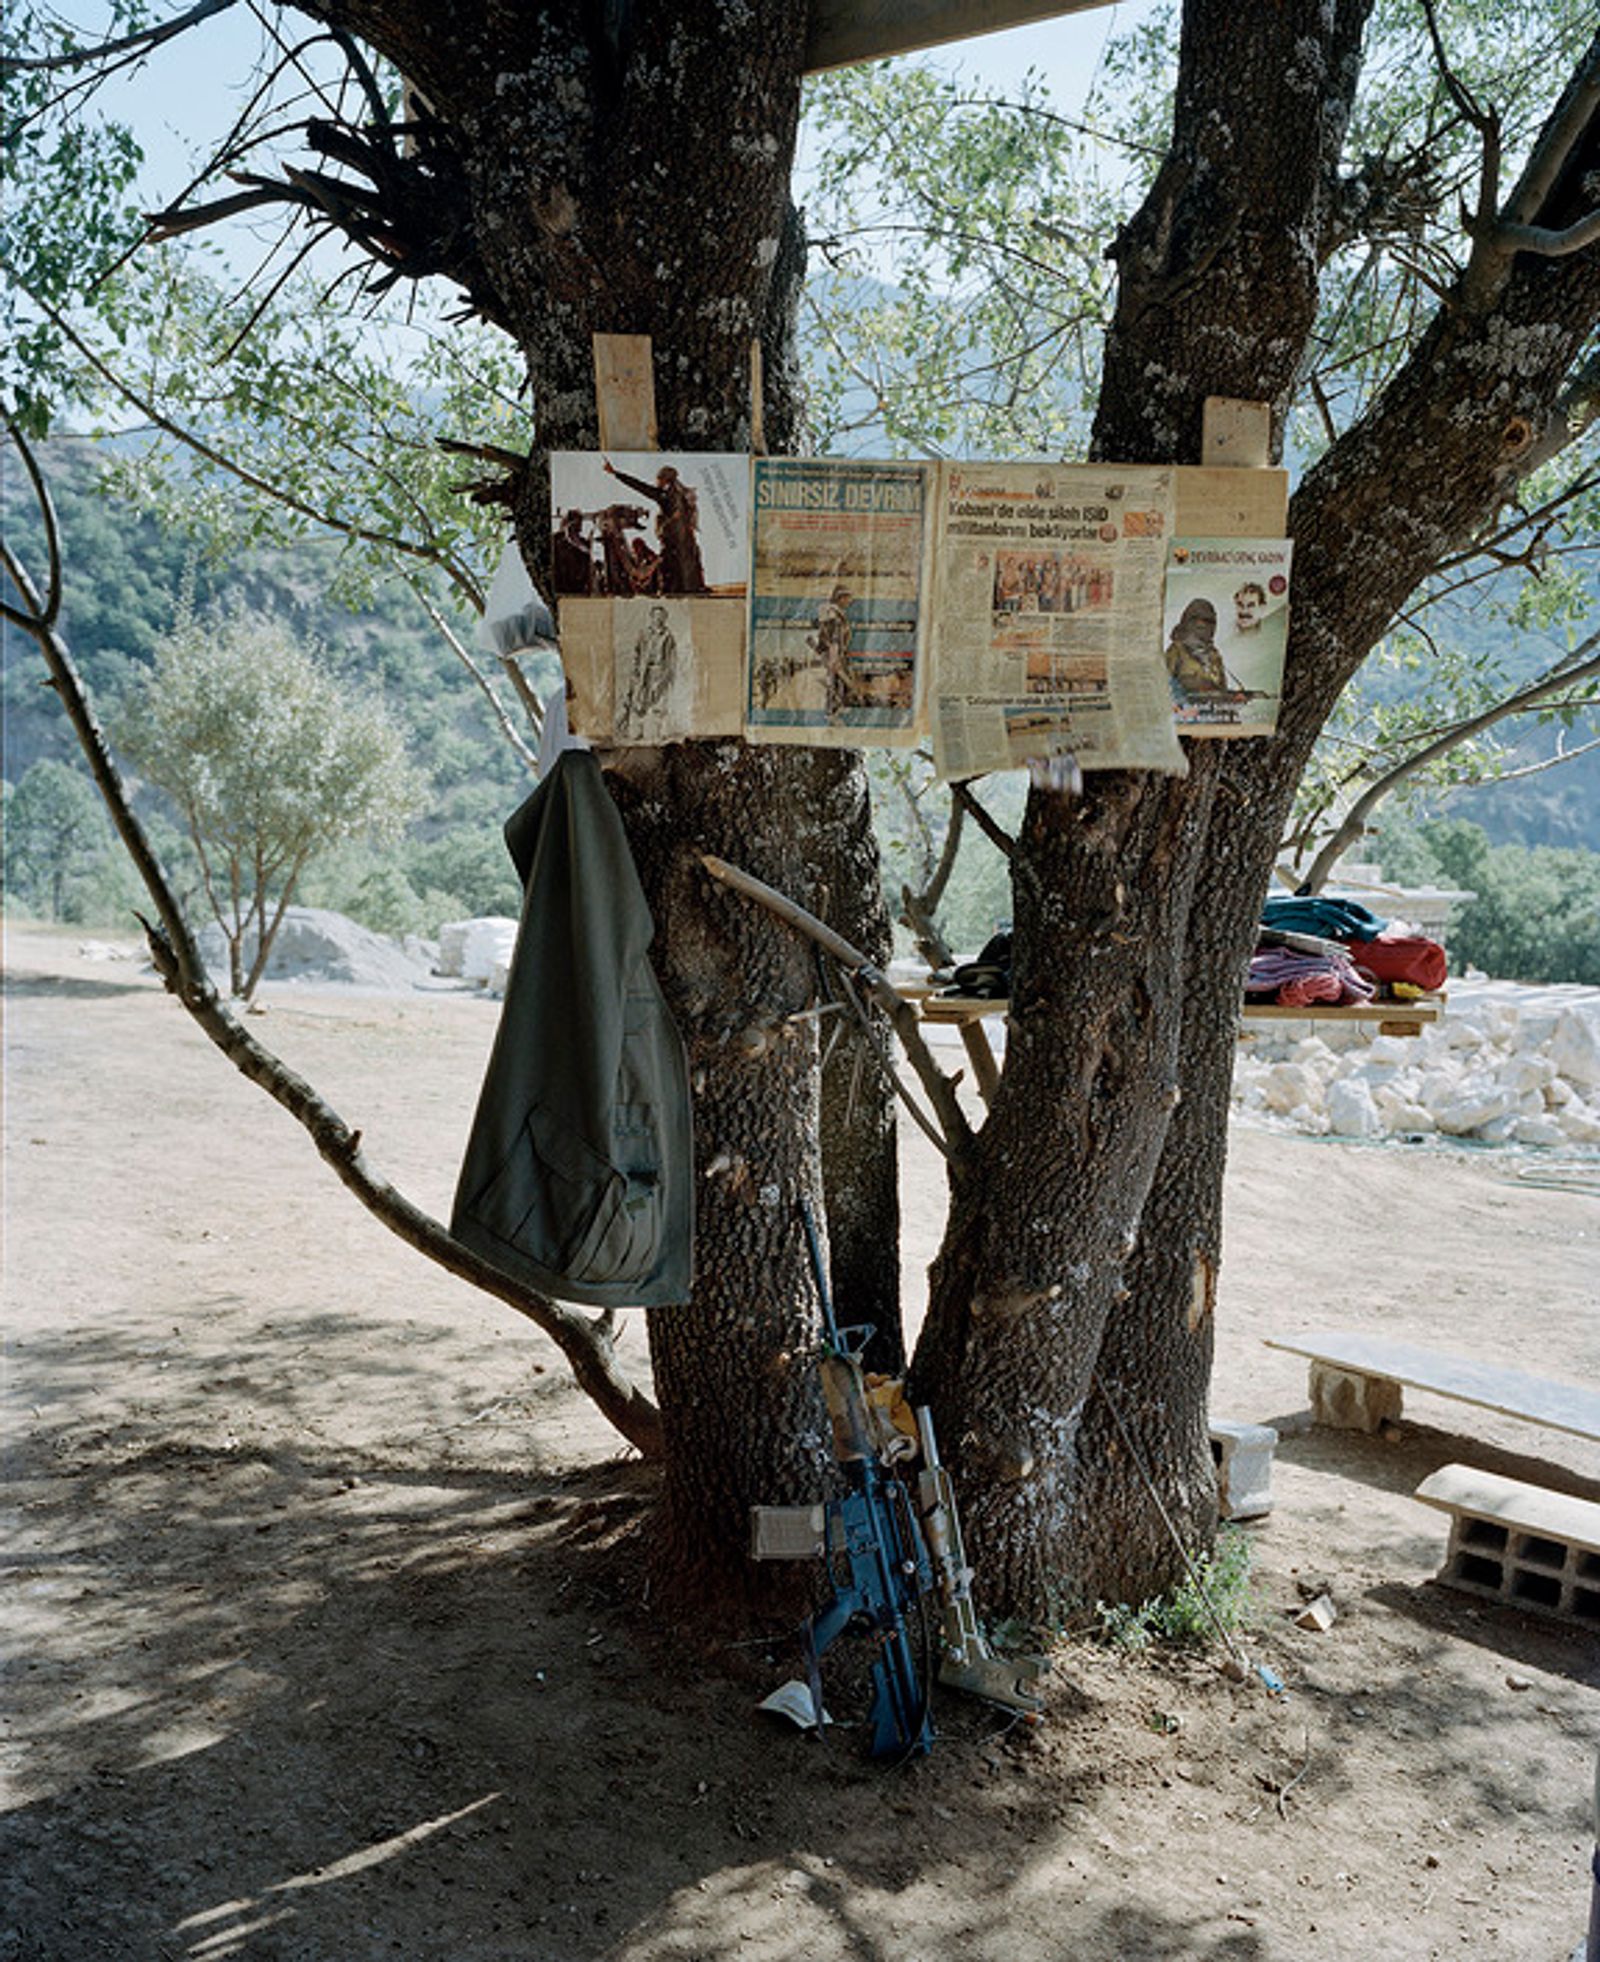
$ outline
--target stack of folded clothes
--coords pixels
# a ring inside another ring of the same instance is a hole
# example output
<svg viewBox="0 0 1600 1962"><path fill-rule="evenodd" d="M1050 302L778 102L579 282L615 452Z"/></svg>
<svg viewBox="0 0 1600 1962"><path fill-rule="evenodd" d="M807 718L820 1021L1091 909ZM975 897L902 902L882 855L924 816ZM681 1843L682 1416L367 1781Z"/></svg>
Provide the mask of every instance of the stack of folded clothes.
<svg viewBox="0 0 1600 1962"><path fill-rule="evenodd" d="M949 974L950 985L940 988L941 996L1001 1000L1009 998L1011 985L1011 932L1004 928L987 942L975 960L955 967Z"/></svg>
<svg viewBox="0 0 1600 1962"><path fill-rule="evenodd" d="M1247 1000L1299 1007L1314 1002L1345 1004L1383 998L1410 998L1442 988L1447 974L1446 954L1439 942L1395 928L1357 901L1321 895L1270 897L1263 906L1262 924L1245 989Z"/></svg>

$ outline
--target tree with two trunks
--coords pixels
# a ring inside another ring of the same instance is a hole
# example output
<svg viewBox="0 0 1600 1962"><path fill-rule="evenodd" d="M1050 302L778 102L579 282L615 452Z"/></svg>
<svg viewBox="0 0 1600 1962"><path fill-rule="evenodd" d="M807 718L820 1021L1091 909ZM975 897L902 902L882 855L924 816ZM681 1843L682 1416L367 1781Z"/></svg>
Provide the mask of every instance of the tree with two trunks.
<svg viewBox="0 0 1600 1962"><path fill-rule="evenodd" d="M1012 1030L998 1093L982 1122L949 1127L950 1212L911 1373L955 1468L986 1610L1040 1618L1162 1591L1216 1520L1206 1423L1235 1012L1262 898L1305 764L1348 679L1435 570L1492 530L1557 431L1582 432L1581 389L1600 319L1600 39L1576 9L1552 13L1535 60L1505 64L1511 94L1491 94L1497 10L1385 8L1380 36L1371 0L1296 0L1242 17L1219 0L1186 0L1169 111L1151 110L1148 169L1101 246L1116 270L1100 350L1081 399L1090 456L1139 463L1197 462L1207 396L1267 401L1279 438L1308 393L1326 437L1294 493L1295 603L1279 728L1271 740L1191 746L1186 779L1098 772L1077 800L1034 790L1009 857L1014 923ZM750 342L760 341L766 441L788 451L802 439L795 333L805 253L789 180L805 59L804 10L782 5L435 10L415 0L341 0L294 10L352 65L362 106L303 120L312 165L248 172L221 200L235 210L288 206L351 238L390 282L443 279L510 340L526 373L532 428L496 446L480 491L508 514L536 579L548 550L548 451L598 447L590 337L619 330L651 336L663 449L747 449L752 436ZM892 1218L840 1152L861 1142L823 1096L812 950L776 918L707 881L704 853L740 864L875 954L885 943L859 758L722 741L627 753L609 776L657 920L656 963L691 1056L700 1207L695 1298L649 1319L657 1407L627 1402L636 1437L660 1453L663 1571L706 1602L755 1582L742 1560L749 1505L814 1498L830 1473L815 1366L819 1322L796 1207L803 1194L826 1212L836 1269L863 1236L892 1245ZM1416 158L1358 156L1372 126L1363 73L1398 37L1420 55ZM1339 401L1318 364L1330 305L1371 327ZM852 1319L894 1320L884 1286L837 1287ZM374 52L411 85L403 123L372 73ZM170 233L216 212L204 189L161 220ZM1422 201L1422 231L1394 227L1395 209ZM1405 292L1370 272L1407 259Z"/></svg>

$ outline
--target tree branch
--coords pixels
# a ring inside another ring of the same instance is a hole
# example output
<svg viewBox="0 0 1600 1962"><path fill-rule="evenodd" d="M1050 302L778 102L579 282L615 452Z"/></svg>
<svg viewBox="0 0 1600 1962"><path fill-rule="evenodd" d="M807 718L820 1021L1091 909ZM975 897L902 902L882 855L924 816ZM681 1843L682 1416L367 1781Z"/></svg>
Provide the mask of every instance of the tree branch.
<svg viewBox="0 0 1600 1962"><path fill-rule="evenodd" d="M862 983L887 1016L938 1116L936 1129L907 1097L907 1107L948 1158L957 1163L971 1148L974 1133L958 1101L954 1082L940 1070L923 1038L916 1009L890 983L869 957L795 902L762 881L710 854L701 854L701 861L710 876L762 905L812 940Z"/></svg>
<svg viewBox="0 0 1600 1962"><path fill-rule="evenodd" d="M168 878L135 812L70 650L47 616L47 605L9 547L0 543L0 560L22 600L22 609L7 609L38 645L112 819L154 904L160 925L144 922L153 959L168 989L228 1059L298 1121L341 1181L382 1224L437 1264L495 1297L537 1325L563 1351L579 1383L619 1431L647 1457L661 1451L660 1418L654 1406L619 1368L605 1327L557 1302L531 1292L456 1241L443 1225L414 1205L368 1165L360 1149L360 1137L319 1094L234 1019L215 992ZM7 410L4 424L19 453L28 459L30 448ZM29 474L48 511L48 490L34 465ZM59 549L52 553L51 588L60 586ZM47 538L58 538L52 512L46 522Z"/></svg>
<svg viewBox="0 0 1600 1962"><path fill-rule="evenodd" d="M482 669L429 596L418 586L413 586L417 598L437 630L484 694L504 734L522 762L536 775L538 758L514 725L490 678Z"/></svg>
<svg viewBox="0 0 1600 1962"><path fill-rule="evenodd" d="M118 39L48 57L6 57L0 60L0 78L24 72L47 72L91 65L134 49L146 52L232 6L236 0L199 0L198 4L168 22L131 33Z"/></svg>
<svg viewBox="0 0 1600 1962"><path fill-rule="evenodd" d="M253 489L322 528L335 534L378 546L438 567L477 612L482 610L482 595L470 574L453 556L437 545L382 532L329 515L255 473L180 424L124 381L52 306L24 286L8 262L0 258L0 265L90 366L125 402L137 409L155 427Z"/></svg>
<svg viewBox="0 0 1600 1962"><path fill-rule="evenodd" d="M970 779L952 783L951 790L956 804L969 815L992 844L1009 860L1015 854L1016 842L994 818L973 793Z"/></svg>
<svg viewBox="0 0 1600 1962"><path fill-rule="evenodd" d="M1376 780L1352 805L1340 825L1319 850L1306 876L1306 887L1313 893L1320 891L1340 855L1365 832L1367 817L1376 805L1441 756L1504 719L1536 708L1561 690L1600 673L1600 653L1588 653L1600 645L1600 630L1535 682L1476 715L1463 719Z"/></svg>

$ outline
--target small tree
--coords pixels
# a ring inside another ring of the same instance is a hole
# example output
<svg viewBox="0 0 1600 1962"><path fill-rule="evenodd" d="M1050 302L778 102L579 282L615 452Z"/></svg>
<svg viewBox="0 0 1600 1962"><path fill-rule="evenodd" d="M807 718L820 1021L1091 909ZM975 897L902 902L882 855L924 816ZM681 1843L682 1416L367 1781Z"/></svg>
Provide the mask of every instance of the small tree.
<svg viewBox="0 0 1600 1962"><path fill-rule="evenodd" d="M185 617L158 649L155 664L133 687L124 712L126 746L144 776L173 800L200 862L203 890L228 946L231 992L247 1000L253 995L299 878L315 853L354 837L393 843L420 801L424 782L405 756L402 732L379 702L358 697L327 673L281 620L237 608L212 618ZM256 945L246 968L245 946L253 927Z"/></svg>
<svg viewBox="0 0 1600 1962"><path fill-rule="evenodd" d="M5 810L4 849L5 887L10 896L56 920L66 919L72 906L74 882L101 863L114 843L104 807L93 785L82 771L54 759L42 758L31 764L13 790L8 786Z"/></svg>

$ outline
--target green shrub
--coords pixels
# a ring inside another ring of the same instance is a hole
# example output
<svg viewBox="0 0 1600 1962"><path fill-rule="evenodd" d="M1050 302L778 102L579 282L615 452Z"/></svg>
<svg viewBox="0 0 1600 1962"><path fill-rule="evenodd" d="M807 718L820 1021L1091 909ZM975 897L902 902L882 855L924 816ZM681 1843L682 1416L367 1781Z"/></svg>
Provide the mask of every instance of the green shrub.
<svg viewBox="0 0 1600 1962"><path fill-rule="evenodd" d="M1218 1638L1220 1630L1231 1634L1249 1625L1253 1608L1249 1576L1252 1553L1249 1537L1237 1526L1223 1526L1212 1550L1193 1561L1193 1574L1168 1594L1138 1605L1096 1603L1102 1639L1128 1653L1143 1653L1157 1640L1183 1644L1206 1644Z"/></svg>

